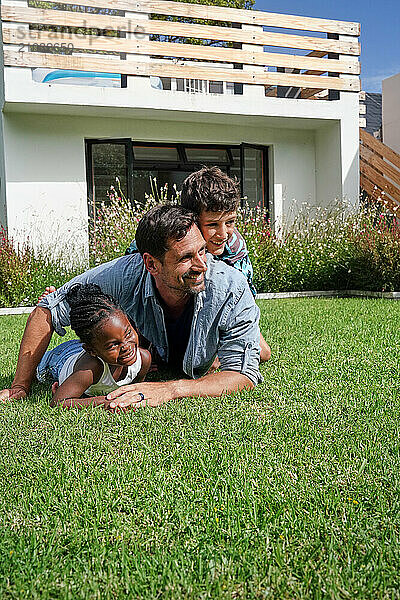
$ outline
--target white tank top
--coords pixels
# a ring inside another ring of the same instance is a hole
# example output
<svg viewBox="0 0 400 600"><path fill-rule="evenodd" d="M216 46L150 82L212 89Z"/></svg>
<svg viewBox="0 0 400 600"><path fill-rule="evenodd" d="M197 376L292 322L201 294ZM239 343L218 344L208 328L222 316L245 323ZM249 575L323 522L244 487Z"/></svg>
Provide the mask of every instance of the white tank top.
<svg viewBox="0 0 400 600"><path fill-rule="evenodd" d="M119 387L132 383L136 378L141 368L142 364L140 351L138 347L137 352L137 359L132 365L128 366L126 377L123 380L115 381L111 373L109 365L99 358L103 364L103 372L98 382L98 383L91 385L84 393L90 396L99 396L106 395ZM77 361L86 351L82 350L67 359L60 371L59 378L59 386L73 373L74 367Z"/></svg>

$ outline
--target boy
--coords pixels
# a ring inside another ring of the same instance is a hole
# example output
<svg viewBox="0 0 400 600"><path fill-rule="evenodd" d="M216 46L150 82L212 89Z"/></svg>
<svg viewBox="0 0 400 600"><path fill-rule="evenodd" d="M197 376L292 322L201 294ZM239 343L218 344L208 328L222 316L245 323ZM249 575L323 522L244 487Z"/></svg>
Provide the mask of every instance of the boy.
<svg viewBox="0 0 400 600"><path fill-rule="evenodd" d="M239 184L223 172L217 167L205 167L187 177L183 184L180 200L181 205L198 215L199 227L206 242L208 251L231 266L243 272L247 279L251 291L256 297L256 291L252 282L253 270L245 242L235 226L240 198ZM271 349L260 333L260 358L262 362L268 361L271 355Z"/></svg>

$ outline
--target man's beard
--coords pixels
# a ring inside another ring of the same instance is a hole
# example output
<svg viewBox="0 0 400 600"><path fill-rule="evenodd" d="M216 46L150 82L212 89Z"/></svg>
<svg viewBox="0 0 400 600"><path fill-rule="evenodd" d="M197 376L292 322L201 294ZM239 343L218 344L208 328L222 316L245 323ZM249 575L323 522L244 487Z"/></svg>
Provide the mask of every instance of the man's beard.
<svg viewBox="0 0 400 600"><path fill-rule="evenodd" d="M183 276L183 280L185 283L183 290L184 291L189 294L193 296L197 295L201 292L205 290L205 286L204 273L203 276L202 283L200 284L190 286L188 282L187 284L188 279L190 281L188 273L187 275Z"/></svg>
<svg viewBox="0 0 400 600"><path fill-rule="evenodd" d="M185 287L183 291L185 291L188 295L195 296L196 296L203 291L204 291L205 287L204 282L202 286L197 286L196 288L190 287Z"/></svg>

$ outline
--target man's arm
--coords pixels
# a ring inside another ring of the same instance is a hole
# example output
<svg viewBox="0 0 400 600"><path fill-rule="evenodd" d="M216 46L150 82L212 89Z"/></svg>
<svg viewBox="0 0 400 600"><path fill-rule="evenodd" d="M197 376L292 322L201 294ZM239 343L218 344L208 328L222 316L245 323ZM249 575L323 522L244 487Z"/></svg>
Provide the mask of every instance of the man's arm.
<svg viewBox="0 0 400 600"><path fill-rule="evenodd" d="M28 394L37 367L48 346L53 332L53 328L50 310L42 307L36 307L29 317L25 329L21 343L15 376L11 388L0 391L0 401L5 401L9 399L18 399L24 397Z"/></svg>
<svg viewBox="0 0 400 600"><path fill-rule="evenodd" d="M225 393L230 393L239 391L243 389L254 389L254 383L246 376L238 372L232 371L225 371L206 375L196 380L180 380L165 382L156 382L158 383L147 382L123 386L107 395L107 399L112 401L109 406L110 409L123 408L137 408L147 406L155 407L174 399L193 396L198 397L218 397Z"/></svg>

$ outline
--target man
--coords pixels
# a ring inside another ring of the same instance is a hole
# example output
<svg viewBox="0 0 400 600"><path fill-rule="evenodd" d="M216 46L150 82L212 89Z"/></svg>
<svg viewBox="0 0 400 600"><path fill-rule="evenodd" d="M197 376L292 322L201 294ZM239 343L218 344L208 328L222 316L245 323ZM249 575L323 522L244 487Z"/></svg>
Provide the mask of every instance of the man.
<svg viewBox="0 0 400 600"><path fill-rule="evenodd" d="M69 325L69 309L64 296L73 283L97 283L104 292L115 297L134 323L137 329L154 347L163 361L181 369L190 379L154 383L148 382L121 387L109 395L110 409L145 406L156 406L173 399L190 396L215 396L255 386L261 379L259 371L259 313L244 276L224 263L206 255L206 244L192 212L177 206L164 205L154 207L141 220L137 228L136 241L140 253L122 257L93 269L74 279L43 299L29 317L21 344L15 378L11 389L0 391L0 400L24 397L28 393L36 368L48 345L54 330L61 335L65 334L65 327ZM216 373L206 374L218 353L222 371Z"/></svg>

